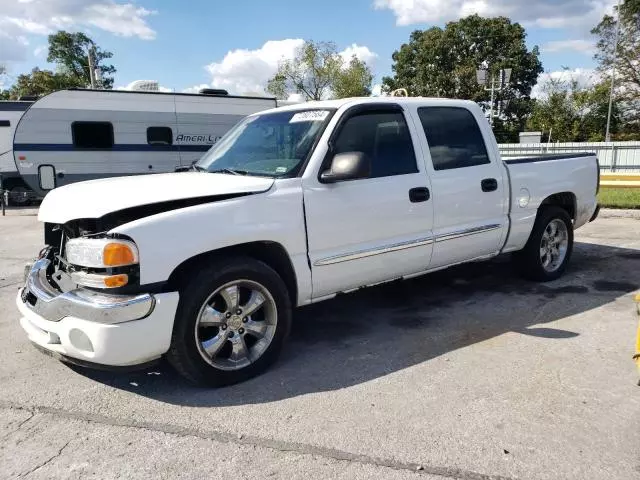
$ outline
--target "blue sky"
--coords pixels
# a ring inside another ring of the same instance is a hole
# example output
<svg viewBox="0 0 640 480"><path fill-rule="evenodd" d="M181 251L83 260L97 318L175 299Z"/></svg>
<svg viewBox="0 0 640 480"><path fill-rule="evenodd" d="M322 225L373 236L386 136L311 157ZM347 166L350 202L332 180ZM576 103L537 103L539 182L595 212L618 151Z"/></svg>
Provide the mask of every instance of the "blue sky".
<svg viewBox="0 0 640 480"><path fill-rule="evenodd" d="M0 0L0 63L7 64L9 76L4 83L10 83L12 77L35 66L46 67L46 33L61 28L86 31L101 47L114 53L113 62L118 69L115 85L124 86L137 79L155 79L164 87L179 91L206 85L227 88L235 93L258 90L272 73L279 58L290 56L302 39L331 40L348 54L354 53L371 64L377 80L391 72L391 54L407 39L412 30L431 27L473 12L489 16L503 14L524 24L527 30L529 46L540 45L544 70L555 73L565 66L587 74L594 65L592 58L593 40L588 31L611 7L614 0L327 0L320 2L297 0L238 0L231 2L196 0L178 2L174 0L60 0L31 0L24 2Z"/></svg>

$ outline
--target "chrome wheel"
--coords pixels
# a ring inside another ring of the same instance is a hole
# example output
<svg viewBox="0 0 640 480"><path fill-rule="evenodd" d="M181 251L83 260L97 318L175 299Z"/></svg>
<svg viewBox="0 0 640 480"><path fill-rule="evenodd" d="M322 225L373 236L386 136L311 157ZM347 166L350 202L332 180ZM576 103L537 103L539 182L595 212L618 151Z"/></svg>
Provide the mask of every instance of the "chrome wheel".
<svg viewBox="0 0 640 480"><path fill-rule="evenodd" d="M569 236L566 224L561 219L552 219L545 229L540 244L540 258L543 269L549 273L554 272L560 268L566 258L569 242Z"/></svg>
<svg viewBox="0 0 640 480"><path fill-rule="evenodd" d="M223 285L207 298L199 312L195 327L196 343L201 356L214 367L223 370L239 370L258 360L268 348L275 335L277 323L277 309L274 299L265 287L256 282L248 280L238 280Z"/></svg>

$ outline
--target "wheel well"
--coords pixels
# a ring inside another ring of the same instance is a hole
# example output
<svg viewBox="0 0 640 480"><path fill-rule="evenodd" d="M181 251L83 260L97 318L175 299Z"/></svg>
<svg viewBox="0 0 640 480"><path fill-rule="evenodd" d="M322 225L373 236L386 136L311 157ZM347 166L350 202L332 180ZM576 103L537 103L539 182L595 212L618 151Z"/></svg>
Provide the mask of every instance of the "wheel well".
<svg viewBox="0 0 640 480"><path fill-rule="evenodd" d="M186 260L173 270L169 278L169 285L177 286L183 283L185 276L189 274L192 270L196 269L204 263L231 256L241 256L250 257L263 262L273 268L283 280L286 286L290 296L292 304L297 304L297 281L295 271L288 254L283 246L279 243L267 241L257 241L223 248L203 253L190 258Z"/></svg>
<svg viewBox="0 0 640 480"><path fill-rule="evenodd" d="M21 177L11 177L7 178L3 178L2 183L2 187L5 189L9 190L16 187L21 186L31 190Z"/></svg>
<svg viewBox="0 0 640 480"><path fill-rule="evenodd" d="M568 192L562 192L551 195L542 201L540 207L547 205L552 205L560 207L566 210L571 219L574 220L576 219L576 197L574 193Z"/></svg>

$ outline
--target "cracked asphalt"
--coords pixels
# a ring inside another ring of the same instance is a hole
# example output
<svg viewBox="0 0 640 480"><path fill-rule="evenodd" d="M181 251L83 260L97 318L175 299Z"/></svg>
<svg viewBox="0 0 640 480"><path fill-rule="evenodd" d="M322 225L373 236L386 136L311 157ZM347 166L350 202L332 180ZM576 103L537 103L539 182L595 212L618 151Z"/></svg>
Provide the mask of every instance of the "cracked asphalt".
<svg viewBox="0 0 640 480"><path fill-rule="evenodd" d="M513 273L508 258L464 266L409 281L376 287L296 311L291 339L279 363L265 375L240 385L216 390L199 389L186 384L165 363L144 372L115 374L68 367L33 349L20 329L14 299L22 278L23 264L41 248L42 231L31 211L24 210L0 219L0 478L214 478L465 479L640 479L640 386L632 358L637 321L632 295L640 289L640 215L605 212L601 219L577 231L573 265L562 280L542 285L526 282Z"/></svg>

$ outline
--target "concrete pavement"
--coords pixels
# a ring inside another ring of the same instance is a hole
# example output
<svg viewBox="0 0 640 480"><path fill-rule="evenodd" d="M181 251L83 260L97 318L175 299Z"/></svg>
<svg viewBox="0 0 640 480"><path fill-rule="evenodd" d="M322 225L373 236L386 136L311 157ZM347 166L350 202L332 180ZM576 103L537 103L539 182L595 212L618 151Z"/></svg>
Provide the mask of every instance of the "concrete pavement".
<svg viewBox="0 0 640 480"><path fill-rule="evenodd" d="M166 365L141 373L113 374L68 368L32 348L19 326L14 300L22 275L22 264L39 250L43 232L32 216L14 215L0 218L0 411L0 478L149 478L444 478L621 479L640 478L640 392L632 359L636 321L631 295L640 289L640 221L634 218L602 218L578 231L571 269L562 280L543 285L526 282L513 273L507 258L469 265L406 282L377 287L296 311L292 338L279 363L269 373L243 384L219 390L197 389L185 383Z"/></svg>

